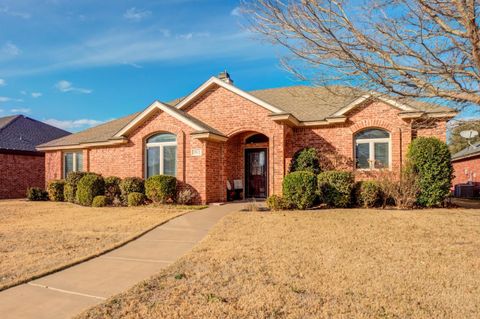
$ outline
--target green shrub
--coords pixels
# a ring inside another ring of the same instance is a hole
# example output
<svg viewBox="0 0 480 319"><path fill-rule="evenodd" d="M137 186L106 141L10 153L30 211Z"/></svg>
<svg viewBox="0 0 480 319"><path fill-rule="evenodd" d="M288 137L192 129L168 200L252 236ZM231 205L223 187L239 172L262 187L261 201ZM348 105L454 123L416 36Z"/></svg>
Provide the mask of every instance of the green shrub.
<svg viewBox="0 0 480 319"><path fill-rule="evenodd" d="M121 193L120 187L121 179L118 177L114 176L111 176L104 178L105 186L105 195L109 203L113 203L114 199L120 197Z"/></svg>
<svg viewBox="0 0 480 319"><path fill-rule="evenodd" d="M127 177L120 182L121 197L125 204L127 203L129 193L135 192L145 194L144 181L142 178L134 177Z"/></svg>
<svg viewBox="0 0 480 319"><path fill-rule="evenodd" d="M94 198L99 195L103 195L105 186L104 182L103 177L97 174L92 173L88 173L83 176L78 183L77 187L76 196L76 202L81 205L86 206L91 206Z"/></svg>
<svg viewBox="0 0 480 319"><path fill-rule="evenodd" d="M86 173L84 172L69 172L67 176L64 187L64 200L69 202L74 203L76 199L76 195L77 185L80 180Z"/></svg>
<svg viewBox="0 0 480 319"><path fill-rule="evenodd" d="M165 203L169 200L173 200L175 196L176 192L176 187L177 181L175 177L166 175L157 175L148 178L145 183L145 191L147 198L156 203Z"/></svg>
<svg viewBox="0 0 480 319"><path fill-rule="evenodd" d="M60 201L60 202L64 201L64 191L65 181L63 180L53 180L48 182L47 189L48 194L51 201Z"/></svg>
<svg viewBox="0 0 480 319"><path fill-rule="evenodd" d="M136 192L132 192L128 194L127 199L128 206L139 206L144 204L146 198L144 194L142 193Z"/></svg>
<svg viewBox="0 0 480 319"><path fill-rule="evenodd" d="M26 195L28 200L33 201L47 201L48 199L48 192L38 187L31 187L27 189L27 191Z"/></svg>
<svg viewBox="0 0 480 319"><path fill-rule="evenodd" d="M92 202L92 207L104 207L108 205L108 201L106 196L102 195L97 195L99 196L95 196Z"/></svg>
<svg viewBox="0 0 480 319"><path fill-rule="evenodd" d="M451 162L451 156L448 147L445 143L434 137L418 137L409 146L407 155L410 169L418 176L417 180L419 189L419 193L417 197L417 204L421 206L431 207L441 205L450 192L452 177L453 179L453 170Z"/></svg>
<svg viewBox="0 0 480 319"><path fill-rule="evenodd" d="M341 171L327 171L319 174L318 177L318 191L320 200L324 203L331 207L347 207L351 204L353 185L354 187L354 177L351 172Z"/></svg>
<svg viewBox="0 0 480 319"><path fill-rule="evenodd" d="M380 204L381 200L382 194L381 188L379 183L375 181L361 181L355 184L355 197L357 205L361 207L367 208L371 208L376 206Z"/></svg>
<svg viewBox="0 0 480 319"><path fill-rule="evenodd" d="M276 195L272 195L267 198L266 203L267 206L270 210L275 211L284 210L289 209L289 206L285 199L283 197Z"/></svg>
<svg viewBox="0 0 480 319"><path fill-rule="evenodd" d="M315 176L312 172L304 171L298 171L287 174L284 178L283 183L283 196L288 204L299 209L305 209L313 206L315 202L316 198L316 180Z"/></svg>
<svg viewBox="0 0 480 319"><path fill-rule="evenodd" d="M289 172L302 171L308 171L314 173L315 175L320 172L320 168L318 154L316 149L312 147L307 147L295 153L290 166Z"/></svg>

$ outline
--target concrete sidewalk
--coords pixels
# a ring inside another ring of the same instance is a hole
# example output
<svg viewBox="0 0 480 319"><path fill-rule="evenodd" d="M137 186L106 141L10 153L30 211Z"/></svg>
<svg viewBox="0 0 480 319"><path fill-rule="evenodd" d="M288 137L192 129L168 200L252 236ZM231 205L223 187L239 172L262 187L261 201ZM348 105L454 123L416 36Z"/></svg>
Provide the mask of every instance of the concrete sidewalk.
<svg viewBox="0 0 480 319"><path fill-rule="evenodd" d="M210 228L228 213L240 210L245 206L244 202L219 206L211 206L206 209L189 213L174 219L160 226L134 241L109 253L72 267L13 288L0 292L0 315L2 319L13 318L18 319L27 318L44 319L69 318L92 306L102 302L108 298L125 290L142 280L147 279L172 263L178 258L187 252L206 235Z"/></svg>

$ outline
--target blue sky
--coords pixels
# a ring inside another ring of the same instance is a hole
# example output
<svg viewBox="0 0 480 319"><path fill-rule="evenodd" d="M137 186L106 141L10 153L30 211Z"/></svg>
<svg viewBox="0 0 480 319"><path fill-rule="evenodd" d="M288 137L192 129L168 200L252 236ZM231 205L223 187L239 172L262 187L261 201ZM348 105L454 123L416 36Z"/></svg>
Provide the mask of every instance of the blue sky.
<svg viewBox="0 0 480 319"><path fill-rule="evenodd" d="M135 112L145 108L154 100L168 101L189 93L209 78L226 68L240 88L248 90L296 84L292 76L280 68L278 60L279 54L278 49L257 40L242 27L242 20L237 11L238 1L214 0L169 0L155 1L85 0L79 1L57 0L1 0L0 6L0 116L16 113L23 113L34 118L52 123L72 131L77 131L91 125Z"/></svg>
<svg viewBox="0 0 480 319"><path fill-rule="evenodd" d="M245 90L258 89L298 84L296 80L279 66L279 49L257 40L242 27L242 19L238 12L238 0L164 0L158 1L96 0L0 0L0 94L0 117L15 113L21 113L72 131L78 131L92 125L136 112L146 107L154 100L168 101L188 94L210 77L227 68L236 85ZM466 111L463 116L472 116L473 111Z"/></svg>

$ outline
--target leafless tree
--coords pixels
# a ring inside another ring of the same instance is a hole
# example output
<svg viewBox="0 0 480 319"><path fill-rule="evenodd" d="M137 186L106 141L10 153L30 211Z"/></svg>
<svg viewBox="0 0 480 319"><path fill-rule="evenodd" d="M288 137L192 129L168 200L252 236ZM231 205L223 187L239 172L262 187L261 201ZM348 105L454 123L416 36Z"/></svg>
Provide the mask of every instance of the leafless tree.
<svg viewBox="0 0 480 319"><path fill-rule="evenodd" d="M286 48L290 52L282 60L283 65L300 78L323 84L346 84L400 97L409 98L434 99L443 103L461 107L467 105L480 106L480 33L478 12L480 0L286 0L244 0L243 7L251 29L270 41Z"/></svg>

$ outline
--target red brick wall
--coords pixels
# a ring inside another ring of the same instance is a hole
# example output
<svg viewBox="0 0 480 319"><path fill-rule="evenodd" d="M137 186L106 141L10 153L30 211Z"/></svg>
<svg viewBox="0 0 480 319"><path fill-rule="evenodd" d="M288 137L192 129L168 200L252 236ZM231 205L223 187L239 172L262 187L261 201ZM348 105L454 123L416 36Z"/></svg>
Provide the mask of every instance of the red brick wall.
<svg viewBox="0 0 480 319"><path fill-rule="evenodd" d="M391 161L393 170L399 171L405 159L409 144L412 140L412 136L436 136L446 142L446 120L439 120L424 126L419 124L415 126L408 120L404 120L399 117L399 110L381 102L372 102L356 108L348 113L348 121L344 123L328 126L323 126L316 128L295 128L287 145L292 145L289 148L289 156L285 157L288 162L295 152L305 147L312 146L319 150L323 165L328 169L334 168L350 170L354 170L354 135L360 131L367 128L379 128L387 130L391 133L391 137L392 157ZM364 174L357 171L358 178L362 178Z"/></svg>
<svg viewBox="0 0 480 319"><path fill-rule="evenodd" d="M26 197L26 191L28 187L45 187L45 173L44 158L43 154L39 156L14 154L6 154L0 153L0 199L15 198L22 198Z"/></svg>
<svg viewBox="0 0 480 319"><path fill-rule="evenodd" d="M230 138L226 147L239 142L235 137L239 134L255 132L264 134L269 138L268 153L269 160L268 165L269 187L268 194L280 194L282 180L285 173L285 165L283 152L285 140L284 129L284 125L278 124L271 120L269 116L271 112L249 101L244 98L221 87L214 87L185 109L185 111L218 130ZM218 176L217 182L222 185L226 185L225 175L230 175L228 172L221 176L217 174L217 167L212 167L207 173L207 175L214 174ZM213 196L216 198L224 198L225 189L220 193ZM243 159L243 152L237 148L236 154ZM227 172L231 171L230 162L225 162ZM236 163L237 167L241 169L241 173L243 178L243 167ZM242 177L243 181L243 185L245 185L245 181Z"/></svg>
<svg viewBox="0 0 480 319"><path fill-rule="evenodd" d="M399 170L412 136L434 135L446 140L445 120L441 120L433 125L426 127L403 120L398 116L399 110L380 102L370 103L352 110L346 123L314 128L292 128L274 122L269 116L271 112L221 87L216 87L211 89L184 110L229 137L227 142L200 141L191 137L192 129L180 121L162 112L158 111L133 132L129 136L129 143L121 146L93 148L84 151L84 167L105 176L113 175L121 177L134 176L144 177L145 140L154 133L169 132L177 135L177 177L182 184L195 190L202 202L224 201L226 197L226 181L241 178L245 186L243 161L246 136L253 133L262 133L268 137L268 195L281 193L283 177L287 170L294 153L303 147L314 146L320 150L324 164L333 168L353 169L353 137L356 132L369 127L383 128L391 132L392 142L392 167ZM47 171L46 176L47 180L61 177L62 167L61 152L48 152L46 158ZM202 156L191 156L192 148L201 148Z"/></svg>
<svg viewBox="0 0 480 319"><path fill-rule="evenodd" d="M45 178L46 182L51 181L49 180L61 179L63 178L62 169L63 165L62 156L62 152L60 151L50 151L45 153Z"/></svg>
<svg viewBox="0 0 480 319"><path fill-rule="evenodd" d="M452 163L454 170L454 174L455 176L452 182L453 186L460 184L464 184L470 181L470 174L472 173L472 177L471 181L474 183L480 188L480 154L478 156L461 160L453 161Z"/></svg>

